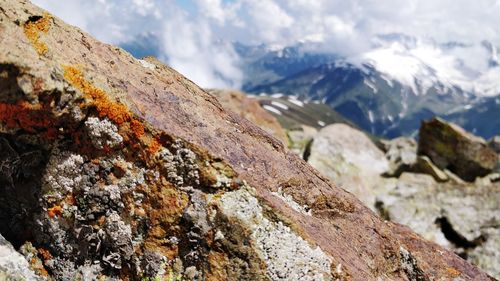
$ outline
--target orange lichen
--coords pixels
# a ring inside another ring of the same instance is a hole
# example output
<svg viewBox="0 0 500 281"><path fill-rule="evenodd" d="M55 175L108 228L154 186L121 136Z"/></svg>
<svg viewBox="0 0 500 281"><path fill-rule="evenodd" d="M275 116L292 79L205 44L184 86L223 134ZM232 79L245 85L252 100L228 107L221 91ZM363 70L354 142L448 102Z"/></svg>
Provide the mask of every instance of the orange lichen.
<svg viewBox="0 0 500 281"><path fill-rule="evenodd" d="M149 145L148 152L150 155L154 155L161 147L162 146L160 142L155 138L156 139L153 139Z"/></svg>
<svg viewBox="0 0 500 281"><path fill-rule="evenodd" d="M80 66L72 65L63 65L64 73L64 78L87 97L95 107L100 117L106 117L115 124L119 126L120 132L124 140L132 150L137 150L142 147L146 153L144 159L146 161L163 146L158 137L150 133L146 133L146 128L143 122L133 116L133 115L125 105L111 99L109 95L103 90L95 86L86 80L83 72ZM77 145L81 138L77 138Z"/></svg>
<svg viewBox="0 0 500 281"><path fill-rule="evenodd" d="M42 256L43 260L49 260L53 258L53 257L50 252L46 249L44 248L40 248L39 250L38 248L38 253Z"/></svg>
<svg viewBox="0 0 500 281"><path fill-rule="evenodd" d="M92 99L96 107L100 117L106 117L118 125L122 125L123 123L132 121L132 117L126 106L115 101L111 101L105 91L96 87L91 83L86 80L82 71L77 66L65 65L64 67L64 78L86 96Z"/></svg>
<svg viewBox="0 0 500 281"><path fill-rule="evenodd" d="M26 36L30 41L38 53L40 55L44 55L48 52L48 48L46 44L40 40L40 33L48 33L50 28L50 24L52 19L51 15L45 12L44 15L40 17L33 20L28 20L24 25L24 32Z"/></svg>
<svg viewBox="0 0 500 281"><path fill-rule="evenodd" d="M56 216L61 216L62 214L62 207L58 205L56 205L48 209L47 212L49 216L50 217L52 218Z"/></svg>
<svg viewBox="0 0 500 281"><path fill-rule="evenodd" d="M206 280L211 281L216 281L214 280L221 281L226 280L226 276L227 274L226 269L229 264L229 260L227 256L223 253L220 252L210 251L208 255L208 260L209 268L207 274Z"/></svg>
<svg viewBox="0 0 500 281"><path fill-rule="evenodd" d="M43 109L41 105L33 105L25 101L20 101L15 104L0 103L0 120L7 128L14 129L20 128L28 132L33 133L38 129L47 129L46 136L49 139L55 139L58 133L56 128L56 120L52 117L48 111Z"/></svg>
<svg viewBox="0 0 500 281"><path fill-rule="evenodd" d="M134 119L135 120L132 120L130 125L131 129L133 132L136 138L140 138L144 135L145 131L144 126L141 122Z"/></svg>
<svg viewBox="0 0 500 281"><path fill-rule="evenodd" d="M449 276L454 277L454 278L460 276L461 274L461 272L456 269L452 267L448 267L447 269L446 267L446 270Z"/></svg>

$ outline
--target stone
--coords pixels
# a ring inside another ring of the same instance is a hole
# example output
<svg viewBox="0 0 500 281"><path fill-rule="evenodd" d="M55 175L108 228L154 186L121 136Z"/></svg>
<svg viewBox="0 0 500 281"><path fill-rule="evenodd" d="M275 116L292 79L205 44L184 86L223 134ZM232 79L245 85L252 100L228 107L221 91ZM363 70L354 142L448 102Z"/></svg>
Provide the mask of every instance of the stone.
<svg viewBox="0 0 500 281"><path fill-rule="evenodd" d="M448 180L449 180L449 178L447 174L434 165L430 159L426 156L418 156L416 163L412 166L411 171L419 173L422 173L430 175L437 181L440 182L444 182Z"/></svg>
<svg viewBox="0 0 500 281"><path fill-rule="evenodd" d="M310 147L314 138L318 132L316 128L305 125L299 125L301 126L290 128L287 133L289 140L289 147L291 151L296 153L301 156L306 162L310 154Z"/></svg>
<svg viewBox="0 0 500 281"><path fill-rule="evenodd" d="M464 258L483 268L490 274L496 278L500 277L500 269L498 262L500 255L497 250L500 246L500 192L500 183L491 183L487 185L474 184L465 182L461 184L451 181L443 183L438 183L430 175L410 173L403 173L397 182L396 187L386 194L378 196L377 200L388 220L407 225L424 237L440 245L451 249Z"/></svg>
<svg viewBox="0 0 500 281"><path fill-rule="evenodd" d="M13 246L0 234L0 280L45 280L44 276L37 276L33 270L32 271L28 262L25 257L15 250Z"/></svg>
<svg viewBox="0 0 500 281"><path fill-rule="evenodd" d="M419 277L428 280L449 280L451 270L463 280L490 280L486 273L447 250L425 240L404 226L384 221L366 207L354 196L320 174L276 139L237 113L227 110L212 96L180 74L153 58L138 60L119 48L102 43L24 0L2 0L0 10L0 117L2 175L0 189L0 225L0 233L29 260L37 275L47 274L54 280L104 279L109 280L292 280L296 277L305 280L406 280ZM387 162L367 152L361 158L353 156L351 165L360 165L378 174L387 169ZM76 167L78 173L68 171L69 167Z"/></svg>
<svg viewBox="0 0 500 281"><path fill-rule="evenodd" d="M422 122L419 134L418 154L428 156L436 166L443 170L448 169L466 181L474 181L475 178L484 176L492 171L496 166L498 159L497 154L489 147L484 139L473 135L456 125L437 118Z"/></svg>
<svg viewBox="0 0 500 281"><path fill-rule="evenodd" d="M232 111L247 119L261 128L279 140L285 145L288 145L288 138L285 131L276 118L262 107L256 99L247 96L245 93L235 90L210 89L208 92L214 95L224 108Z"/></svg>
<svg viewBox="0 0 500 281"><path fill-rule="evenodd" d="M494 170L497 172L500 172L500 136L495 136L489 141L488 145L494 150L495 150L498 155L498 159L497 164Z"/></svg>
<svg viewBox="0 0 500 281"><path fill-rule="evenodd" d="M500 153L500 136L495 136L493 137L492 137L488 144L490 147L498 153Z"/></svg>
<svg viewBox="0 0 500 281"><path fill-rule="evenodd" d="M380 175L389 172L389 163L384 154L364 133L345 124L338 123L327 126L319 131L314 139L310 149L310 154L307 161L312 166L339 185L355 195L368 206L373 206L375 198L375 189L380 184L381 179Z"/></svg>
<svg viewBox="0 0 500 281"><path fill-rule="evenodd" d="M386 157L389 161L390 169L387 173L388 176L393 176L397 177L405 171L409 171L412 166L417 162L417 145L416 141L410 138L403 137L399 137L394 139L388 140L381 140L380 143L384 152L385 152Z"/></svg>

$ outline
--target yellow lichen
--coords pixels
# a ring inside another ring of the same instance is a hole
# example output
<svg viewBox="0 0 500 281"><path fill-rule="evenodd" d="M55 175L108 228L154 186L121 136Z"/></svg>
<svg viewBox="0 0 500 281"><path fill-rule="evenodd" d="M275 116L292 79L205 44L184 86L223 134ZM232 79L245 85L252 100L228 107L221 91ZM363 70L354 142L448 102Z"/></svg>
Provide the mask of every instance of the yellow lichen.
<svg viewBox="0 0 500 281"><path fill-rule="evenodd" d="M30 41L40 56L41 55L45 55L48 51L48 47L45 43L40 40L40 33L48 33L52 17L49 13L44 13L44 15L39 18L35 20L28 20L24 25L24 32L26 36Z"/></svg>
<svg viewBox="0 0 500 281"><path fill-rule="evenodd" d="M96 107L99 113L100 117L106 117L118 125L122 125L123 123L132 121L132 117L126 106L115 101L111 101L105 91L96 87L91 83L86 80L83 73L78 66L66 65L63 66L64 72L64 78L85 95L93 100Z"/></svg>

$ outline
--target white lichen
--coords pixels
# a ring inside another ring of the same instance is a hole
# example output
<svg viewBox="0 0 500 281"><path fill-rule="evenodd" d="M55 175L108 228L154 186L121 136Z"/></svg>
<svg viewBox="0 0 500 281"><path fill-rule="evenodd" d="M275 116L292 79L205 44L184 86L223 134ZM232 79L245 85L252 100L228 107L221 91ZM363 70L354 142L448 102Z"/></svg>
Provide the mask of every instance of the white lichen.
<svg viewBox="0 0 500 281"><path fill-rule="evenodd" d="M66 152L53 151L46 168L44 177L43 178L43 185L45 193L50 193L54 195L60 195L72 192L74 188L79 186L82 181L82 170L84 162L84 158L80 155L65 151Z"/></svg>
<svg viewBox="0 0 500 281"><path fill-rule="evenodd" d="M118 129L116 125L115 125L107 119L102 120L98 118L94 117L90 117L85 121L85 125L92 143L96 148L101 149L105 147L113 148L119 145L123 142L123 137L118 133Z"/></svg>
<svg viewBox="0 0 500 281"><path fill-rule="evenodd" d="M294 232L280 221L276 222L270 220L264 216L263 209L256 197L252 196L252 190L246 186L236 191L228 192L221 196L220 201L220 206L222 211L226 216L236 218L251 231L251 237L257 246L257 250L262 256L267 265L267 273L272 280L329 280L331 273L330 267L333 260L318 247L314 247Z"/></svg>
<svg viewBox="0 0 500 281"><path fill-rule="evenodd" d="M289 195L284 193L280 187L277 192L272 192L272 194L278 197L290 207L296 211L301 213L305 215L311 216L311 209L306 205L301 205L294 200L292 196Z"/></svg>
<svg viewBox="0 0 500 281"><path fill-rule="evenodd" d="M170 182L179 187L194 186L199 184L199 172L196 155L193 151L183 146L182 142L178 141L175 141L172 146L171 150L164 148L159 151L156 156L159 163L161 163L162 168L162 172Z"/></svg>

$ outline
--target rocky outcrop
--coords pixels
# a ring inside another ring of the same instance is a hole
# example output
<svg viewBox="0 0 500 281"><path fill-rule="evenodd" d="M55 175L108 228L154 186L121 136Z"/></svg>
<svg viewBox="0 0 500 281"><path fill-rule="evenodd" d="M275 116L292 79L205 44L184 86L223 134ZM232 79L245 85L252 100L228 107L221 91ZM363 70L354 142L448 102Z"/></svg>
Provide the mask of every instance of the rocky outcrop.
<svg viewBox="0 0 500 281"><path fill-rule="evenodd" d="M46 274L55 280L108 279L141 280L441 280L456 278L463 280L490 280L487 275L451 252L423 239L405 227L380 219L351 194L337 187L292 153L287 151L280 142L239 115L224 109L216 99L170 68L153 59L137 60L121 49L101 43L23 0L13 1L1 0L0 11L0 168L0 233L27 257L39 276Z"/></svg>
<svg viewBox="0 0 500 281"><path fill-rule="evenodd" d="M474 184L469 183L457 184L453 182L437 183L431 176L422 174L403 173L399 178L394 188L384 195L380 195L377 199L387 219L407 225L424 237L454 251L495 276L500 277L500 269L498 265L500 258L500 228L499 224L500 212L499 204L500 200L500 184Z"/></svg>
<svg viewBox="0 0 500 281"><path fill-rule="evenodd" d="M417 144L414 139L403 137L399 137L391 140L381 140L379 143L386 155L386 157L389 161L390 170L387 173L387 175L392 176L398 176L402 173L411 169L415 164L417 160L416 154L417 150Z"/></svg>
<svg viewBox="0 0 500 281"><path fill-rule="evenodd" d="M375 146L368 137L361 132L343 125L330 125L313 140L309 162L325 175L333 179L359 198L368 206L377 211L382 218L409 226L419 234L426 238L452 250L486 270L494 276L500 276L500 268L495 262L498 258L497 250L500 241L499 206L497 174L490 174L483 178L477 178L475 183L466 183L448 170L443 171L436 167L428 157L416 155L416 144L410 139L401 138L380 141L380 145L385 152L385 156ZM382 169L374 169L380 163L389 163L389 173ZM350 154L369 155L361 158L351 157ZM320 148L314 145L321 144ZM352 159L361 159L353 162Z"/></svg>
<svg viewBox="0 0 500 281"><path fill-rule="evenodd" d="M42 280L46 279L42 276L39 276L32 270L30 265L25 257L15 250L11 244L2 236L0 234L0 280Z"/></svg>
<svg viewBox="0 0 500 281"><path fill-rule="evenodd" d="M498 156L492 149L488 147L486 141L467 132L454 124L448 123L438 118L435 118L429 121L424 121L420 129L418 149L419 154L428 156L436 166L442 169L448 169L466 181L472 181L477 177L484 176L492 171L495 167L497 162Z"/></svg>
<svg viewBox="0 0 500 281"><path fill-rule="evenodd" d="M214 94L225 110L231 110L238 114L242 117L252 122L260 127L270 134L272 135L282 142L285 146L288 145L288 139L285 131L275 117L271 115L268 111L264 110L256 99L248 97L244 93L234 90L227 90L213 89L208 92Z"/></svg>
<svg viewBox="0 0 500 281"><path fill-rule="evenodd" d="M384 154L364 133L344 124L339 123L328 126L319 131L312 143L310 150L310 154L307 161L321 173L331 179L340 186L353 193L368 206L373 206L375 201L375 189L380 183L381 179L380 175L389 172L389 163Z"/></svg>

